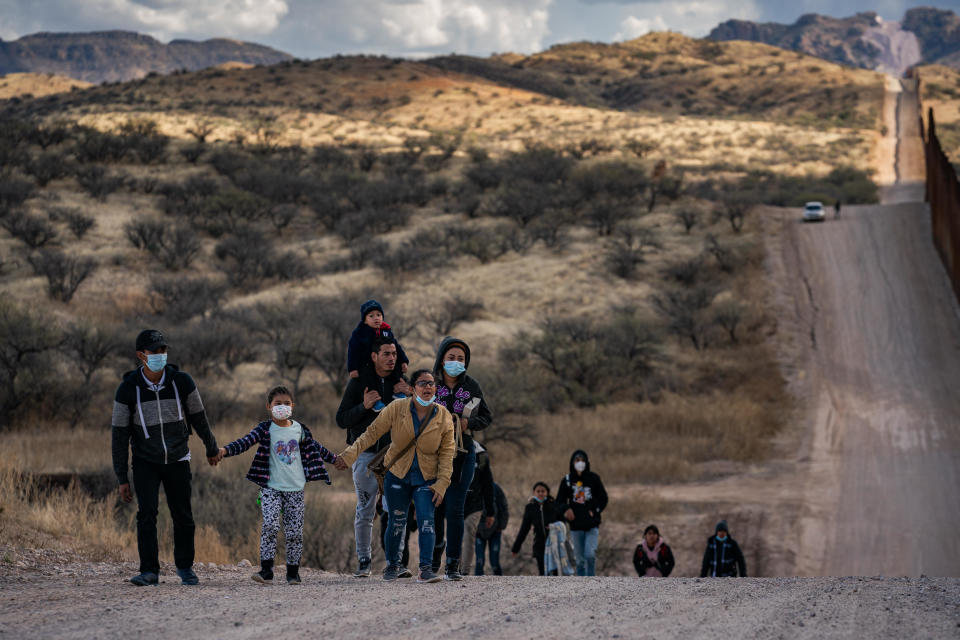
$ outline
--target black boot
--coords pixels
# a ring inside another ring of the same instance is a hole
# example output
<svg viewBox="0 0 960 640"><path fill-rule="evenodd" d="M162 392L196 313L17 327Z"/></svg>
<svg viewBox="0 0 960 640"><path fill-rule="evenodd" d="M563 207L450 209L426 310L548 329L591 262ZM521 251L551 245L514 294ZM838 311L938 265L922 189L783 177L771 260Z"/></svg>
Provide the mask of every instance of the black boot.
<svg viewBox="0 0 960 640"><path fill-rule="evenodd" d="M261 570L251 576L252 580L265 584L272 584L273 578L273 570L274 562L273 558L268 560L261 560Z"/></svg>
<svg viewBox="0 0 960 640"><path fill-rule="evenodd" d="M301 584L301 580L299 576L299 565L286 564L286 579L288 584Z"/></svg>
<svg viewBox="0 0 960 640"><path fill-rule="evenodd" d="M461 581L463 577L459 570L459 559L447 559L444 577L443 579L449 581Z"/></svg>

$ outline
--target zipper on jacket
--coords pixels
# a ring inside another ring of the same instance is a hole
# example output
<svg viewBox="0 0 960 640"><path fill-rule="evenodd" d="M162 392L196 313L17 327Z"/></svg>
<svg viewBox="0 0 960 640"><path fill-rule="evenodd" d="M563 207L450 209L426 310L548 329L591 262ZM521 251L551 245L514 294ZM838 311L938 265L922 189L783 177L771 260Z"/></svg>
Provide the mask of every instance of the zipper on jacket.
<svg viewBox="0 0 960 640"><path fill-rule="evenodd" d="M160 402L159 390L155 387L154 389L157 401L158 413L158 418L160 425L161 442L164 450L164 464L168 464L168 452L163 430L164 424L162 418L162 410Z"/></svg>

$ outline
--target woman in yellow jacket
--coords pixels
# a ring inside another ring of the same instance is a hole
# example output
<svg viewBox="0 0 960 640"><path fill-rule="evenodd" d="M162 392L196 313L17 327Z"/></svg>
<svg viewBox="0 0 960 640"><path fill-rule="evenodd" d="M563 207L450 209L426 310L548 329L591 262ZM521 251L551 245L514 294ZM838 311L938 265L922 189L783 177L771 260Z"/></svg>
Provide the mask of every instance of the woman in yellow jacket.
<svg viewBox="0 0 960 640"><path fill-rule="evenodd" d="M391 466L384 479L384 491L389 511L386 550L388 564L383 573L384 580L391 581L398 578L402 569L400 543L405 530L409 503L413 499L418 524L420 553L418 582L435 582L442 579L431 568L435 533L433 508L441 503L450 481L456 447L452 417L444 407L435 403L436 383L430 370L422 369L413 373L410 379L414 392L413 397L395 401L386 406L358 439L338 456L337 468L346 469L365 450L389 431L392 442L385 456L384 463ZM394 460L406 447L404 454ZM407 447L416 438L415 445Z"/></svg>

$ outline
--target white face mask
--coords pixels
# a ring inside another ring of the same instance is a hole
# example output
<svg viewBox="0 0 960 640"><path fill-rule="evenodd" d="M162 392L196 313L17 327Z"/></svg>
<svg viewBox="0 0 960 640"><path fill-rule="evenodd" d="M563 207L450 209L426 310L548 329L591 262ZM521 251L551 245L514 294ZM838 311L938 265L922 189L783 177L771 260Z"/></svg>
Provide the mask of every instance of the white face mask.
<svg viewBox="0 0 960 640"><path fill-rule="evenodd" d="M275 420L284 421L288 419L292 414L292 407L289 405L279 404L271 407L271 413Z"/></svg>
<svg viewBox="0 0 960 640"><path fill-rule="evenodd" d="M574 462L574 469L578 472L582 473L585 470L586 466L586 462L581 460L577 460L579 461Z"/></svg>

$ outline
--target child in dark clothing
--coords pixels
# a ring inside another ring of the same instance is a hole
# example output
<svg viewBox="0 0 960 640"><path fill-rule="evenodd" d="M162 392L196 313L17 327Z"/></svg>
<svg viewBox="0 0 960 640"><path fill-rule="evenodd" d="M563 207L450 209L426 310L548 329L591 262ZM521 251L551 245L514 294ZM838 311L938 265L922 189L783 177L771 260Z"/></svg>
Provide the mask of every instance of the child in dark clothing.
<svg viewBox="0 0 960 640"><path fill-rule="evenodd" d="M379 337L388 339L396 345L398 360L402 373L406 372L409 361L396 338L389 324L384 321L384 313L382 305L372 298L361 305L361 320L352 333L348 345L348 370L350 378L358 378L360 368L371 365L370 355L372 342Z"/></svg>
<svg viewBox="0 0 960 640"><path fill-rule="evenodd" d="M533 495L525 508L521 526L511 550L513 557L517 556L529 532L533 529L533 555L537 562L539 575L545 575L544 554L548 529L550 524L561 519L561 515L557 513L554 499L550 494L550 490L547 484L543 482L537 482L533 488Z"/></svg>

